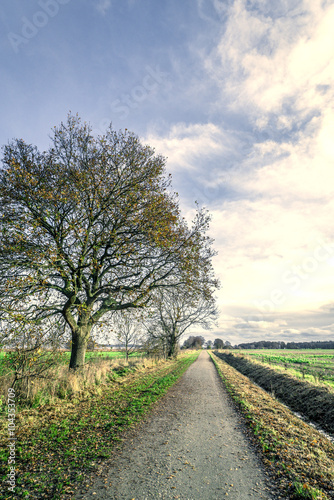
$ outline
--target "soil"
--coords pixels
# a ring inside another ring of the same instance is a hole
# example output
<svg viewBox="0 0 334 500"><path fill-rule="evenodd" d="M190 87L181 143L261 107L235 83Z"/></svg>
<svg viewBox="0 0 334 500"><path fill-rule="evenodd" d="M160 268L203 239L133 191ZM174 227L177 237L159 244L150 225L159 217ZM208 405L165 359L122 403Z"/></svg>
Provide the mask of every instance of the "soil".
<svg viewBox="0 0 334 500"><path fill-rule="evenodd" d="M89 491L83 491L74 498L94 499L141 500L149 499L214 500L225 498L236 500L257 499L272 500L283 497L278 494L275 484L266 471L256 450L247 436L247 429L242 416L238 412L220 379L213 363L207 352L203 351L197 360L159 402L144 422L128 435L110 462L104 464L104 477L97 479Z"/></svg>

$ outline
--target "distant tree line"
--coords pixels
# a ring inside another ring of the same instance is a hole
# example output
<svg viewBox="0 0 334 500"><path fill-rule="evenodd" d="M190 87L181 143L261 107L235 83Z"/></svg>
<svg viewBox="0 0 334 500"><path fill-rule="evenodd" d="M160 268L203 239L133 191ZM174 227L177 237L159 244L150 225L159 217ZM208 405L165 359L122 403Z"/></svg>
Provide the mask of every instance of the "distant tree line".
<svg viewBox="0 0 334 500"><path fill-rule="evenodd" d="M214 341L207 341L203 336L189 336L184 342L181 349L193 349L205 347L216 349L334 349L334 340L324 341L294 342L274 341L259 341L247 343L242 343L232 346L230 342L217 337Z"/></svg>
<svg viewBox="0 0 334 500"><path fill-rule="evenodd" d="M286 343L282 341L261 341L249 343L242 343L235 347L242 349L302 349L334 349L334 340L330 340L328 341L290 342Z"/></svg>
<svg viewBox="0 0 334 500"><path fill-rule="evenodd" d="M229 341L225 341L219 338L216 338L213 342L210 340L206 341L204 337L200 336L189 336L184 342L182 346L183 349L195 349L202 348L205 344L208 349L214 348L215 349L219 349L230 348L232 347L230 342Z"/></svg>

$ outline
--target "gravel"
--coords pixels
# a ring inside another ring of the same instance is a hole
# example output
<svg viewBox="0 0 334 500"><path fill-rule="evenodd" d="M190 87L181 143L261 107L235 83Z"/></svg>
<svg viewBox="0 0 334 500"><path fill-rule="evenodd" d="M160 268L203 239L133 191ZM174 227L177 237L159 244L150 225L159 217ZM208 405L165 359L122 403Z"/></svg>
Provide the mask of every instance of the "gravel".
<svg viewBox="0 0 334 500"><path fill-rule="evenodd" d="M252 444L247 436L245 424L226 391L207 352L203 351L196 362L192 364L177 384L173 386L155 407L146 420L127 436L119 450L105 467L104 474L94 482L90 490L79 494L75 498L94 499L141 500L151 499L212 500L224 498L245 500L250 498L255 500L283 498L275 495L276 487L267 474Z"/></svg>

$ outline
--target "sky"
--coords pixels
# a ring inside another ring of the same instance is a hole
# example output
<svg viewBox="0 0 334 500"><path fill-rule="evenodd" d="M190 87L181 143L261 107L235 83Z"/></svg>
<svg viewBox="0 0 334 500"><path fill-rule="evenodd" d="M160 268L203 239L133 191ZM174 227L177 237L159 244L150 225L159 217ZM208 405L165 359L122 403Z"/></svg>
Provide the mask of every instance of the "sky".
<svg viewBox="0 0 334 500"><path fill-rule="evenodd" d="M305 341L334 339L334 1L306 0L36 0L2 0L0 12L1 110L0 144L4 145L14 138L22 138L44 150L49 146L51 129L66 119L69 110L91 124L94 135L102 134L111 122L115 129L129 129L167 158L167 170L173 175L173 189L178 192L183 215L189 220L194 216L197 202L213 215L209 234L214 240L214 267L222 285L216 297L221 317L210 332L195 328L185 334L199 333L212 340L218 337L235 344L260 340Z"/></svg>

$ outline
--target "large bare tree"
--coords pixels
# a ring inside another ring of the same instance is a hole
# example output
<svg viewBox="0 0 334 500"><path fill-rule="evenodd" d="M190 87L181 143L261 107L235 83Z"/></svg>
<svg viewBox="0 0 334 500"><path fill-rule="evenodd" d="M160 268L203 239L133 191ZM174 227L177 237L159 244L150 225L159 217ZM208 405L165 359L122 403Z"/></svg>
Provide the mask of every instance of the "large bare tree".
<svg viewBox="0 0 334 500"><path fill-rule="evenodd" d="M70 114L66 122L53 129L50 149L43 152L21 140L16 140L4 147L3 164L0 174L0 317L4 325L19 322L42 325L46 319L62 320L72 339L70 369L83 367L87 344L93 327L102 324L105 316L114 311L143 307L150 301L152 291L181 284L191 289L205 268L209 278L204 287L207 294L217 285L212 272L210 246L205 235L208 223L208 214L199 210L191 228L180 215L177 200L170 190L170 177L165 174L165 159L148 146L142 145L136 136L126 130L117 132L110 127L103 136L93 138L90 126Z"/></svg>

